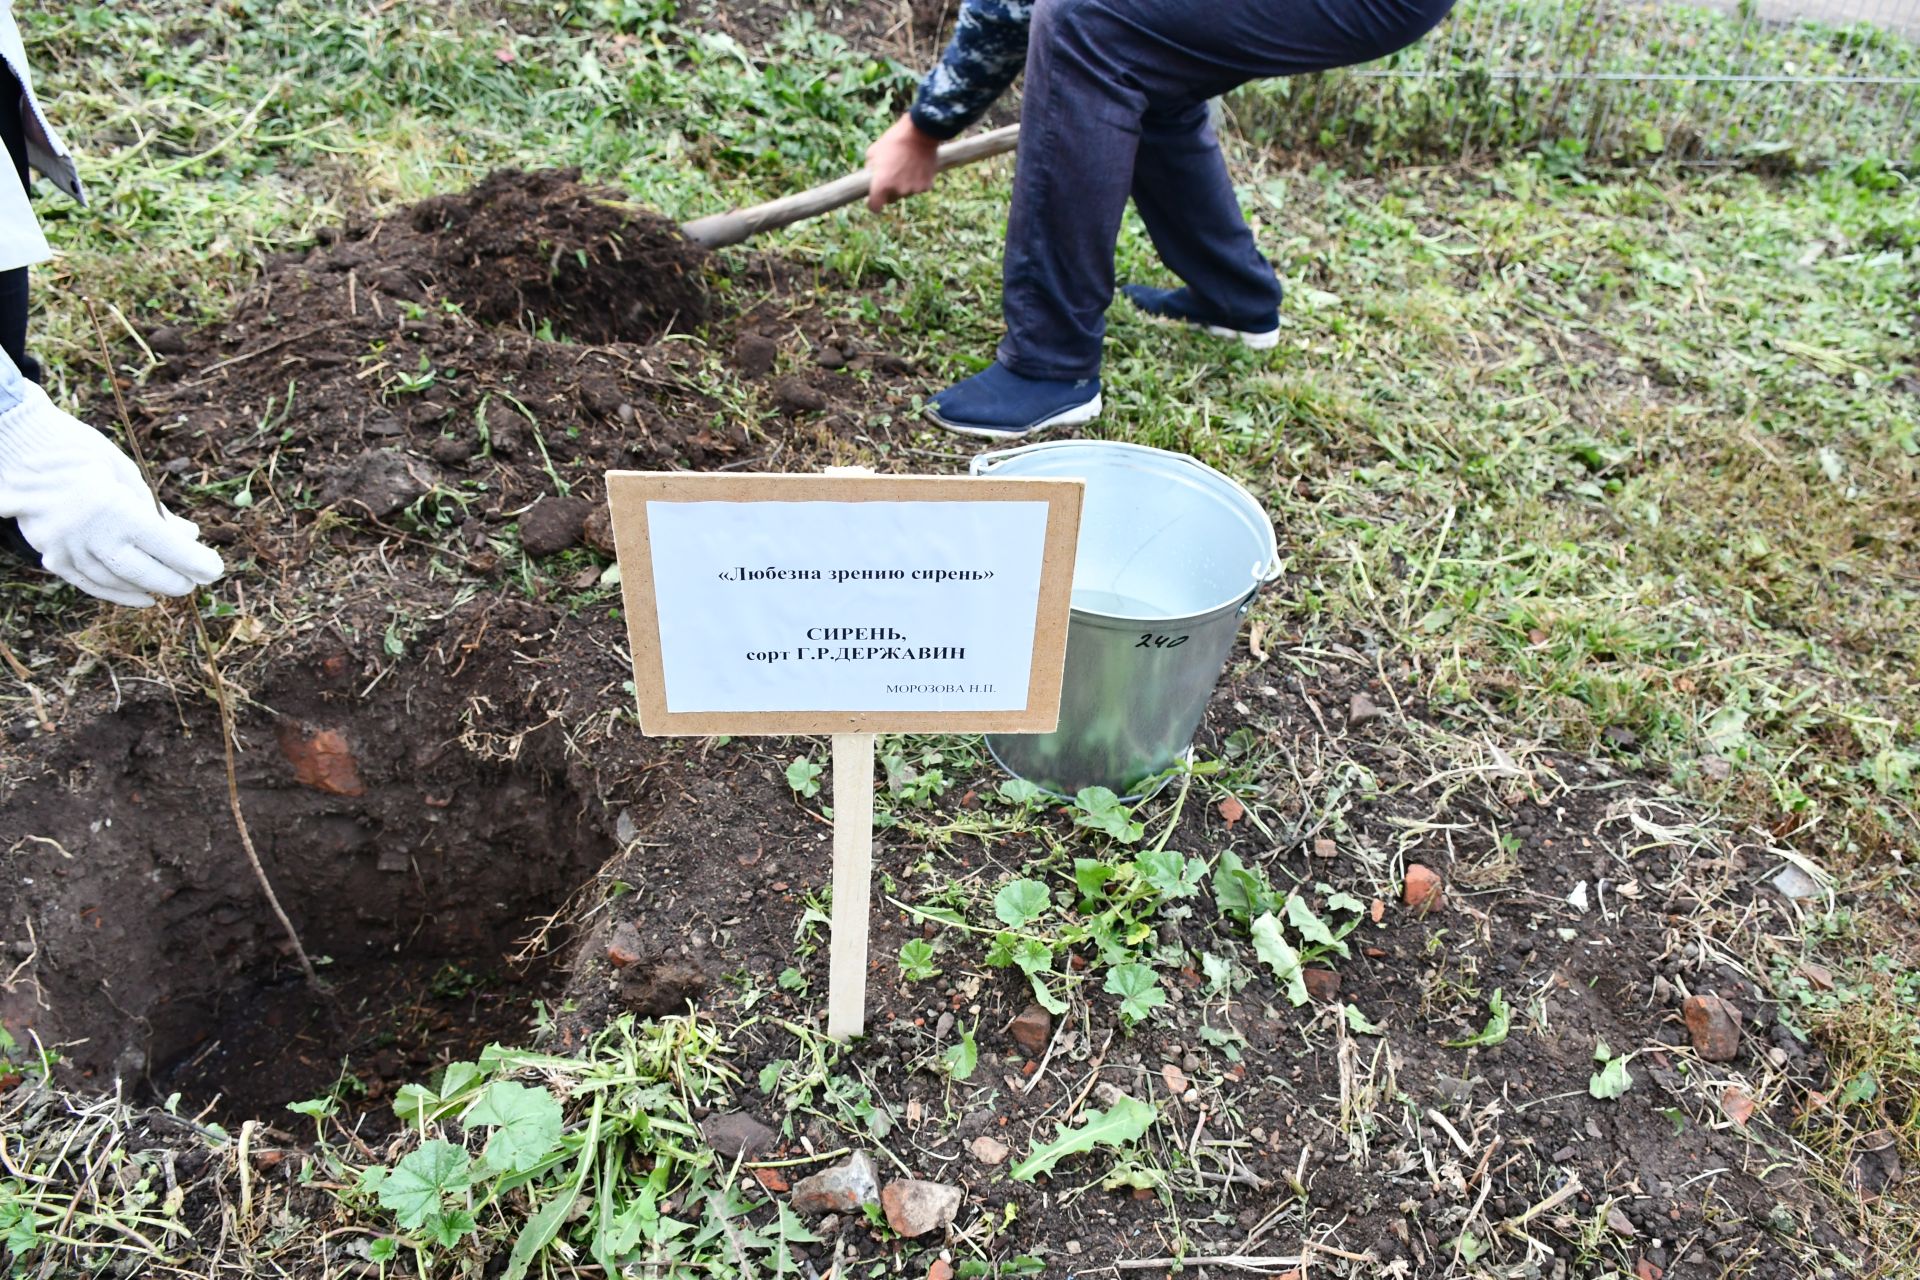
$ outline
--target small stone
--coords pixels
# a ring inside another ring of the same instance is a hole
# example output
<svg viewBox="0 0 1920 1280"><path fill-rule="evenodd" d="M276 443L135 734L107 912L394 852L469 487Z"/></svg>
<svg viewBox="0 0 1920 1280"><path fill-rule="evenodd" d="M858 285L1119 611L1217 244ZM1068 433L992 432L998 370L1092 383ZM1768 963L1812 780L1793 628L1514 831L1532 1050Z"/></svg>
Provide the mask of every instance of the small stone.
<svg viewBox="0 0 1920 1280"><path fill-rule="evenodd" d="M936 1022L934 1035L937 1042L943 1042L952 1030L955 1024L955 1016L949 1011L941 1013Z"/></svg>
<svg viewBox="0 0 1920 1280"><path fill-rule="evenodd" d="M1412 864L1406 870L1403 898L1405 904L1423 915L1440 908L1444 903L1444 890L1440 874L1421 864Z"/></svg>
<svg viewBox="0 0 1920 1280"><path fill-rule="evenodd" d="M1350 728L1358 728L1384 718L1386 713L1365 692L1357 692L1351 698L1348 710L1348 724Z"/></svg>
<svg viewBox="0 0 1920 1280"><path fill-rule="evenodd" d="M1172 1063L1162 1065L1161 1073L1163 1080L1169 1093L1175 1095L1183 1094L1188 1087L1188 1080L1182 1068Z"/></svg>
<svg viewBox="0 0 1920 1280"><path fill-rule="evenodd" d="M1647 1258L1641 1258L1636 1265L1635 1275L1638 1280L1662 1280L1665 1271Z"/></svg>
<svg viewBox="0 0 1920 1280"><path fill-rule="evenodd" d="M779 408L789 413L815 412L827 409L827 399L820 391L795 377L786 377L775 384L773 398Z"/></svg>
<svg viewBox="0 0 1920 1280"><path fill-rule="evenodd" d="M1813 898L1820 894L1821 886L1813 877L1796 865L1787 864L1773 878L1771 883L1786 898L1798 900Z"/></svg>
<svg viewBox="0 0 1920 1280"><path fill-rule="evenodd" d="M839 348L832 346L824 346L815 354L815 361L820 367L830 370L837 370L843 368L847 362L847 358Z"/></svg>
<svg viewBox="0 0 1920 1280"><path fill-rule="evenodd" d="M1006 1145L987 1135L980 1135L969 1144L969 1150L981 1163L990 1166L996 1166L1004 1162L1008 1157L1010 1150Z"/></svg>
<svg viewBox="0 0 1920 1280"><path fill-rule="evenodd" d="M777 344L771 339L759 334L744 334L735 342L733 353L733 360L736 368L742 373L750 377L758 377L770 372L774 365L778 352Z"/></svg>
<svg viewBox="0 0 1920 1280"><path fill-rule="evenodd" d="M1682 1004L1682 1014L1695 1051L1708 1062L1723 1063L1733 1061L1738 1052L1740 1033L1740 1015L1736 1008L1715 994L1689 996Z"/></svg>
<svg viewBox="0 0 1920 1280"><path fill-rule="evenodd" d="M1318 968L1306 968L1301 973L1309 994L1313 999L1322 1003L1329 1003L1337 998L1340 988L1340 976L1332 970Z"/></svg>
<svg viewBox="0 0 1920 1280"><path fill-rule="evenodd" d="M1620 751L1631 752L1637 749L1639 741L1636 734L1629 728L1621 725L1612 725L1604 730L1602 736L1604 741Z"/></svg>
<svg viewBox="0 0 1920 1280"><path fill-rule="evenodd" d="M951 1263L942 1258L936 1258L930 1266L927 1275L927 1280L953 1280L954 1270Z"/></svg>
<svg viewBox="0 0 1920 1280"><path fill-rule="evenodd" d="M521 545L526 554L543 557L576 544L581 540L587 518L592 512L592 505L583 499L549 496L541 499L518 518Z"/></svg>
<svg viewBox="0 0 1920 1280"><path fill-rule="evenodd" d="M358 773L356 759L343 732L336 729L309 730L306 726L292 721L281 721L276 735L279 748L292 767L295 781L314 790L338 796L356 797L365 794L365 787Z"/></svg>
<svg viewBox="0 0 1920 1280"><path fill-rule="evenodd" d="M777 1147L778 1137L774 1130L754 1116L744 1111L711 1114L699 1122L701 1132L709 1147L725 1160L741 1159L751 1161L763 1159Z"/></svg>
<svg viewBox="0 0 1920 1280"><path fill-rule="evenodd" d="M960 1188L941 1183L916 1179L900 1179L889 1183L881 1194L881 1202L890 1227L904 1238L916 1238L945 1228L953 1222L963 1198Z"/></svg>
<svg viewBox="0 0 1920 1280"><path fill-rule="evenodd" d="M1606 1216L1607 1226L1617 1234L1629 1238L1637 1234L1636 1229L1633 1224L1618 1205L1609 1207Z"/></svg>
<svg viewBox="0 0 1920 1280"><path fill-rule="evenodd" d="M1012 1038L1022 1051L1032 1057L1043 1053L1052 1032L1052 1015L1043 1007L1036 1003L1028 1006L1015 1018L1009 1028Z"/></svg>
<svg viewBox="0 0 1920 1280"><path fill-rule="evenodd" d="M1069 1255L1074 1256L1079 1256L1083 1251L1083 1246L1081 1242L1077 1240L1069 1240L1066 1245L1066 1250Z"/></svg>
<svg viewBox="0 0 1920 1280"><path fill-rule="evenodd" d="M1337 846L1335 841L1326 837L1319 837L1314 840L1313 851L1315 856L1325 859L1331 859L1337 856Z"/></svg>
<svg viewBox="0 0 1920 1280"><path fill-rule="evenodd" d="M1197 1105L1200 1099L1200 1094L1197 1088L1191 1086L1181 1094L1181 1101L1189 1106Z"/></svg>
<svg viewBox="0 0 1920 1280"><path fill-rule="evenodd" d="M1556 1164L1564 1165L1573 1161L1577 1154L1576 1149L1571 1146L1564 1146L1552 1154L1551 1159Z"/></svg>
<svg viewBox="0 0 1920 1280"><path fill-rule="evenodd" d="M830 1213L857 1214L865 1205L879 1203L878 1177L872 1159L864 1152L856 1152L846 1161L803 1179L793 1186L790 1202L796 1212L814 1215Z"/></svg>
<svg viewBox="0 0 1920 1280"><path fill-rule="evenodd" d="M616 927L607 949L608 960L615 968L623 968L637 963L643 958L644 948L638 929L632 922L621 922Z"/></svg>

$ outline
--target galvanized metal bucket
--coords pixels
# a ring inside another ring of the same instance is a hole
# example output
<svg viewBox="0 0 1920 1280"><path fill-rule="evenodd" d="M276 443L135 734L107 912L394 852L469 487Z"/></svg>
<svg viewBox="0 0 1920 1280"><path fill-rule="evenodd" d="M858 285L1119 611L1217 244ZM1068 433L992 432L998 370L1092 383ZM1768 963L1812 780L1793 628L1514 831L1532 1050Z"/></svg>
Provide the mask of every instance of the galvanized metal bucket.
<svg viewBox="0 0 1920 1280"><path fill-rule="evenodd" d="M972 459L971 474L1085 479L1059 725L1055 732L1037 735L988 735L988 749L1006 770L1062 797L1097 784L1126 797L1169 768L1187 751L1256 591L1279 574L1274 527L1259 503L1239 483L1186 455L1130 444L1094 441L1056 441L984 454Z"/></svg>

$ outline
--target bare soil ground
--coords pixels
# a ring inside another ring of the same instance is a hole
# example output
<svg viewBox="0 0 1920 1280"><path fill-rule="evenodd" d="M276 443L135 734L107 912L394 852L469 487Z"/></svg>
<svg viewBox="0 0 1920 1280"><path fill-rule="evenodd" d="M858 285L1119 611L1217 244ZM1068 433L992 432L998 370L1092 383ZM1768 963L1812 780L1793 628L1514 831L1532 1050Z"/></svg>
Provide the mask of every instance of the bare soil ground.
<svg viewBox="0 0 1920 1280"><path fill-rule="evenodd" d="M784 1020L817 1021L826 979L804 912L825 888L827 822L783 780L795 744L647 742L634 724L600 502L608 467L813 469L855 448L903 471L957 467L913 445L906 414L923 385L884 336L819 319L811 278L768 256L725 276L653 218L565 173L506 174L278 258L222 326L148 336L161 360L129 394L134 428L165 463L164 495L250 571L213 629L229 679L244 692L240 791L267 867L334 995L310 998L251 879L226 810L218 722L169 614L114 615L48 596L25 661L63 674L34 713L5 724L0 915L8 954L0 1013L15 1039L60 1047L59 1095L17 1074L0 1108L21 1135L118 1089L233 1128L255 1118L276 1158L255 1168L251 1193L324 1221L337 1209L298 1178L304 1161L281 1106L350 1082L356 1142L385 1136L391 1091L493 1040L569 1048L622 1011L652 1017L694 1009L723 1028L745 1081L798 1050ZM905 983L892 959L907 939L937 932L895 905L1017 874L1045 852L1035 837L966 834L996 779L954 747L952 790L880 834L869 1035L846 1060L885 1121L849 1135L834 1114L742 1095L794 1157L864 1142L901 1169L964 1189L959 1229L1067 1275L1169 1253L1177 1231L1199 1254L1301 1254L1306 1274L1441 1275L1467 1251L1499 1247L1529 1275L1809 1276L1812 1257L1856 1250L1847 1220L1789 1159L1796 1113L1835 1087L1820 1056L1776 1021L1763 938L1798 907L1769 884L1782 865L1763 834L1721 830L1684 813L1635 776L1433 713L1366 635L1309 647L1282 626L1236 652L1201 735L1203 752L1269 762L1237 812L1203 792L1158 802L1174 848L1211 860L1230 850L1280 882L1361 894L1371 915L1313 1005L1292 1009L1267 975L1217 989L1186 967L1157 1018L1130 1029L1094 997L1024 1048L1011 1034L1030 997L1017 971L985 970L954 950L939 981ZM1097 1169L1017 1185L969 1146L983 1134L1026 1151L1103 1086L1162 1104L1155 1145L1197 1171L1185 1182L1102 1188ZM202 1254L217 1250L238 1164L206 1153L192 1126L152 1110L128 1141L168 1152ZM932 1251L844 1219L805 1263L888 1256L925 1274ZM1161 946L1231 956L1246 947L1206 897L1161 923ZM1730 1063L1696 1053L1679 1007L1705 993L1736 1005L1744 1019ZM926 1069L939 1050L977 1025L981 1069L964 1085ZM1627 1093L1592 1096L1598 1043L1633 1054ZM1410 864L1441 872L1445 904L1422 913L1400 897ZM739 403L718 404L685 374L702 359L728 362ZM1514 1009L1504 1044L1465 1049L1498 989ZM1871 1150L1854 1167L1869 1193L1899 1172ZM320 1246L285 1273L337 1274ZM1342 1018L1335 995L1379 1026L1363 1035Z"/></svg>

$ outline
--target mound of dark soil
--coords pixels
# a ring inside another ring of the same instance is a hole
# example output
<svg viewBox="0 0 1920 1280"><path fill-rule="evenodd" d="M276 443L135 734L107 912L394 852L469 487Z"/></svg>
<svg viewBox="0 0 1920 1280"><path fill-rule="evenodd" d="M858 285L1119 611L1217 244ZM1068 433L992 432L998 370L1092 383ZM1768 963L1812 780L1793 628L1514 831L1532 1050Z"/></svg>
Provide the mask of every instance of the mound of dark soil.
<svg viewBox="0 0 1920 1280"><path fill-rule="evenodd" d="M460 301L477 320L534 328L544 320L566 335L583 342L645 342L671 329L691 330L708 319L708 296L701 270L704 251L684 240L673 222L633 206L619 191L580 184L578 169L532 172L498 171L467 193L433 198L413 206L409 221L415 231L429 237L437 253L430 284L444 297ZM392 247L381 250L383 274L407 267L391 262Z"/></svg>

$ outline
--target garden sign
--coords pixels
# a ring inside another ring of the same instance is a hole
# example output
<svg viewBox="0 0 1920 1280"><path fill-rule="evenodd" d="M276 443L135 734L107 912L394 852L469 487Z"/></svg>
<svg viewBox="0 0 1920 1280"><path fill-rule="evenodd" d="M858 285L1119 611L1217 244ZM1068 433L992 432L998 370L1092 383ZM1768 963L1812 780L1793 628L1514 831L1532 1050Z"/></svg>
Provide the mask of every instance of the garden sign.
<svg viewBox="0 0 1920 1280"><path fill-rule="evenodd" d="M1083 487L1081 480L878 476L854 469L833 469L824 475L612 472L608 493L621 576L641 728L646 735L832 735L834 845L828 1031L837 1040L862 1033L864 1023L876 732L1041 733L1056 728Z"/></svg>

